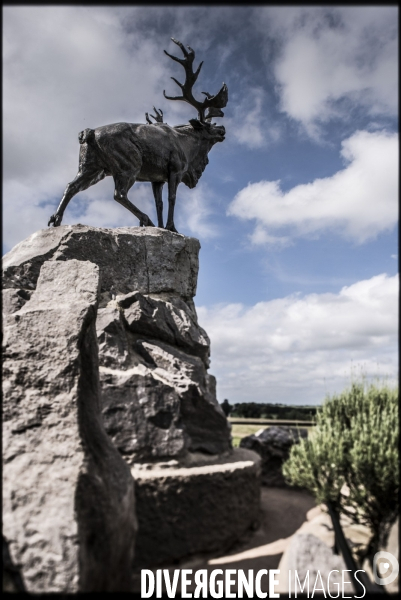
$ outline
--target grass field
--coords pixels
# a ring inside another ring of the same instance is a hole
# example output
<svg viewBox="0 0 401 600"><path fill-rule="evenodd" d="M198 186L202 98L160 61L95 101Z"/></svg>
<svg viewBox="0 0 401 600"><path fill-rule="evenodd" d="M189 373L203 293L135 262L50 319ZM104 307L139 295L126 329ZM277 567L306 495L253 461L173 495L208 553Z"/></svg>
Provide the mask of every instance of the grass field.
<svg viewBox="0 0 401 600"><path fill-rule="evenodd" d="M232 424L232 428L233 446L235 447L239 447L240 442L243 437L254 434L262 428L267 426L259 425L236 424Z"/></svg>

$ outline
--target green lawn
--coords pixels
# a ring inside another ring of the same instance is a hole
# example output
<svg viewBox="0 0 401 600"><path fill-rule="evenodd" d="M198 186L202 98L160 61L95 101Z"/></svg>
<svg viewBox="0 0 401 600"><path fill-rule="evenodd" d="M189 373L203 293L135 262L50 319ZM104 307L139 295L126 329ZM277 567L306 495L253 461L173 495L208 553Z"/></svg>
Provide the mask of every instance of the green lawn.
<svg viewBox="0 0 401 600"><path fill-rule="evenodd" d="M259 425L237 424L232 424L232 428L233 444L234 447L239 447L240 442L242 438L255 433L261 429L266 427L266 425Z"/></svg>

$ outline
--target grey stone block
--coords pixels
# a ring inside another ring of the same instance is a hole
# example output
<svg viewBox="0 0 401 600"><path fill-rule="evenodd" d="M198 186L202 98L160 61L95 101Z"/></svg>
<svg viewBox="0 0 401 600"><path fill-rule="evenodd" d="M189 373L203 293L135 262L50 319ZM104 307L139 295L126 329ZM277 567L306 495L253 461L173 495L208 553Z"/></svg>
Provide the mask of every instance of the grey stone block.
<svg viewBox="0 0 401 600"><path fill-rule="evenodd" d="M111 295L124 294L137 290L147 293L158 293L163 292L180 296L185 299L192 299L196 292L197 278L199 265L198 256L200 245L198 240L157 228L126 227L111 229L104 229L80 225L68 225L38 231L17 245L3 257L3 287L34 289L42 265L48 260L87 260L99 266L101 277L101 291Z"/></svg>
<svg viewBox="0 0 401 600"><path fill-rule="evenodd" d="M99 268L88 261L71 260L62 262L47 262L42 266L35 291L21 309L10 314L4 327L3 372L3 533L8 543L13 562L19 568L28 592L127 591L131 590L131 566L136 528L133 479L128 468L106 434L101 420L99 400L100 395L95 327L96 309L99 287Z"/></svg>

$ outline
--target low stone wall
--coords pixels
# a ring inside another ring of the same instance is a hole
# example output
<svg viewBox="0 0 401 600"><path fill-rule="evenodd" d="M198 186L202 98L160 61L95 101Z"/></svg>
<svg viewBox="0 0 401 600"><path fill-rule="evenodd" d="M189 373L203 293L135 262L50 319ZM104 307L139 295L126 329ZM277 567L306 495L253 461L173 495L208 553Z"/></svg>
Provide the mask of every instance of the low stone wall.
<svg viewBox="0 0 401 600"><path fill-rule="evenodd" d="M150 466L133 467L131 471L136 483L136 507L138 523L135 556L135 568L151 567L197 553L228 549L236 541L252 526L258 522L260 506L260 457L255 453L245 449L236 449L224 457L194 461L192 465L180 467L172 462Z"/></svg>

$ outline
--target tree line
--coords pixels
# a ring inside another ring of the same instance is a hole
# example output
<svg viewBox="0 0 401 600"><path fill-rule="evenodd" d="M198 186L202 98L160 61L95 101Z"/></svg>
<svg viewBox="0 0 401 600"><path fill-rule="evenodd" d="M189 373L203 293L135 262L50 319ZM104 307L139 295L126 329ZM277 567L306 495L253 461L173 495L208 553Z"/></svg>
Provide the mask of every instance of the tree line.
<svg viewBox="0 0 401 600"><path fill-rule="evenodd" d="M306 420L304 421L314 420L316 413L318 407L310 406L296 406L280 404L250 402L236 403L231 405L227 398L220 404L226 416L244 418L284 419L285 420Z"/></svg>

